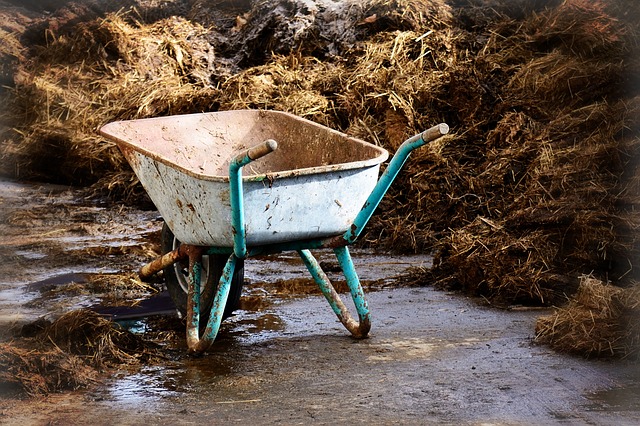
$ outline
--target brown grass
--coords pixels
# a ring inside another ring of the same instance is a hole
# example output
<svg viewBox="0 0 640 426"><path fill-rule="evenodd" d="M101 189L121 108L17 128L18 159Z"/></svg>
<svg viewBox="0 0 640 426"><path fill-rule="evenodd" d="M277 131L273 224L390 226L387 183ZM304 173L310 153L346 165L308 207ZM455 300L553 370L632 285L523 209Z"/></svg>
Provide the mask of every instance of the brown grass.
<svg viewBox="0 0 640 426"><path fill-rule="evenodd" d="M96 381L97 371L84 363L80 357L70 355L54 347L46 349L36 349L32 347L20 347L12 343L1 343L0 348L0 379L3 389L25 394L31 396L43 395L57 390L82 388Z"/></svg>

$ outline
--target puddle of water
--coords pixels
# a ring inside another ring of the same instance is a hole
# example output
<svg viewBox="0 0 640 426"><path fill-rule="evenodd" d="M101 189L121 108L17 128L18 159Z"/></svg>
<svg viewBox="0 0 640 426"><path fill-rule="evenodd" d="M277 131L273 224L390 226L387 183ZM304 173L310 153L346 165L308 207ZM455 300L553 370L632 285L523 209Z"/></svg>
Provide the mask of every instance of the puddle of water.
<svg viewBox="0 0 640 426"><path fill-rule="evenodd" d="M245 264L245 283L239 309L234 317L229 320L234 326L234 335L244 342L256 342L264 340L274 333L282 332L284 328L284 320L272 314L273 308L287 299L296 299L321 293L297 254L289 252L267 257L251 258ZM140 301L134 306L126 307L103 305L95 305L90 308L101 314L110 317L135 333L144 333L147 327L144 317L152 315L175 315L175 307L166 291ZM362 270L363 286L369 291L376 288L368 287L364 279L379 280L380 276L388 274L390 279L405 272L412 266L422 266L430 264L431 257L423 255L400 257L376 255L364 250L354 250L354 263ZM330 275L338 292L345 294L348 290L333 254L330 250L319 250L316 255ZM41 288L70 280L79 281L83 279L81 275L68 274L32 284L31 288Z"/></svg>
<svg viewBox="0 0 640 426"><path fill-rule="evenodd" d="M117 271L94 268L85 268L85 272L77 272L62 268L51 270L47 273L37 274L34 280L28 282L0 283L0 323L8 329L44 316L53 318L72 309L91 308L95 305L97 300L113 300L117 302L126 298L129 305L136 302L133 289L126 289L126 281L117 288L103 288L109 284L99 284L99 281L93 282L93 280L108 277ZM164 308L162 312L158 309L150 309L153 312L165 313L174 312L173 303L169 300L170 307ZM145 307L148 302L142 301L141 306ZM121 308L125 317L127 308ZM0 338L6 338L2 334Z"/></svg>
<svg viewBox="0 0 640 426"><path fill-rule="evenodd" d="M284 334L286 322L281 316L271 312L265 312L261 313L257 312L239 312L236 316L229 319L227 327L232 328L225 333L230 337L232 337L242 344L255 344L269 339L275 336Z"/></svg>
<svg viewBox="0 0 640 426"><path fill-rule="evenodd" d="M82 285L86 283L88 274L81 274L73 272L68 272L48 277L41 280L30 283L25 286L18 287L12 286L1 292L0 293L0 300L5 300L10 304L15 304L20 307L23 319L34 318L44 315L49 314L55 305L65 305L64 299L74 299L73 306L77 303L78 307L87 306L87 301L77 297L80 290ZM56 289L65 286L70 290L63 295L56 294ZM20 292L20 296L16 295Z"/></svg>
<svg viewBox="0 0 640 426"><path fill-rule="evenodd" d="M178 385L168 369L164 368L147 367L135 374L124 374L113 382L106 393L99 396L94 396L97 400L104 399L116 402L123 405L136 406L148 406L156 402L160 402L164 399L178 394Z"/></svg>
<svg viewBox="0 0 640 426"><path fill-rule="evenodd" d="M614 412L640 412L640 383L629 386L611 388L598 391L586 396L591 402L586 405L586 409L591 411Z"/></svg>
<svg viewBox="0 0 640 426"><path fill-rule="evenodd" d="M27 302L31 300L32 296L25 294L24 289L20 288L11 287L0 290L0 305L4 305L12 307L16 310L20 310L22 304Z"/></svg>
<svg viewBox="0 0 640 426"><path fill-rule="evenodd" d="M245 263L245 281L248 288L262 288L267 294L276 294L280 297L287 296L302 296L319 293L317 286L299 257L295 252L287 252L272 256L249 258ZM429 268L432 264L432 256L423 254L402 256L377 254L373 251L353 248L351 252L355 268L362 285L369 291L379 289L390 283L396 283L397 277L405 273L412 267L422 267ZM341 271L335 256L331 250L326 249L314 251L314 255L333 283L339 293L348 291Z"/></svg>
<svg viewBox="0 0 640 426"><path fill-rule="evenodd" d="M214 347L204 357L193 357L185 355L185 348L178 348L179 354L174 362L168 359L160 366L150 366L144 367L135 374L123 373L115 377L103 386L96 388L89 397L95 401L105 401L111 404L137 411L147 411L152 407L161 408L167 399L173 399L195 392L199 394L218 385L227 386L231 381L236 382L241 381L247 376L247 372L243 372L238 380L237 364L240 358L246 358L246 352L240 349L242 339L235 337L233 333L223 332L219 336Z"/></svg>
<svg viewBox="0 0 640 426"><path fill-rule="evenodd" d="M235 315L226 322L233 330L230 335L240 342L250 344L266 340L277 334L284 333L286 320L272 313L275 307L288 299L297 299L321 293L297 254L289 252L267 257L251 258L245 264L245 284L239 307ZM134 307L102 306L95 305L90 308L101 314L110 317L134 333L145 333L148 327L145 317L156 315L175 315L175 307L166 291L138 302ZM391 281L396 276L406 272L411 266L425 266L430 264L432 258L424 255L410 256L390 256L376 255L364 250L354 250L354 264L363 272L359 274L364 287L369 291L374 288L367 288L366 278L379 282L381 276L388 276ZM323 267L331 277L338 292L342 293L349 292L331 250L320 250L316 254ZM35 284L40 287L65 280L65 276L50 279ZM68 280L82 278L69 274Z"/></svg>
<svg viewBox="0 0 640 426"><path fill-rule="evenodd" d="M70 272L46 278L45 279L28 284L25 289L26 292L34 292L38 291L43 292L62 285L74 283L81 284L87 282L87 274L76 273L74 272Z"/></svg>
<svg viewBox="0 0 640 426"><path fill-rule="evenodd" d="M11 328L14 324L34 320L39 316L46 314L45 310L28 312L22 307L32 299L20 288L5 288L0 291L0 324L2 325L0 333L0 341L12 334Z"/></svg>
<svg viewBox="0 0 640 426"><path fill-rule="evenodd" d="M13 252L15 255L20 256L28 260L38 260L47 257L47 255L39 252L21 250L17 250Z"/></svg>

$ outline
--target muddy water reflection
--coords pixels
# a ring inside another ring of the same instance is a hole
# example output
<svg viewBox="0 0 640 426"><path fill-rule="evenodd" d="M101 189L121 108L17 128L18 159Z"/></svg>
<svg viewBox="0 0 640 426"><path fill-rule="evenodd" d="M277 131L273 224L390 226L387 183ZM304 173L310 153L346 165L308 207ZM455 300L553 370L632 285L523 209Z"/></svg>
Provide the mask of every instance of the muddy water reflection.
<svg viewBox="0 0 640 426"><path fill-rule="evenodd" d="M161 367L147 368L135 375L126 375L116 380L95 397L119 402L128 406L155 404L166 399L221 386L228 390L223 401L214 402L219 405L226 402L256 400L256 396L249 391L256 383L265 381L268 371L255 371L266 367L251 361L262 356L274 344L279 344L284 339L310 334L335 335L347 342L352 342L338 322L330 307L319 294L319 290L303 264L295 254L284 253L274 256L248 260L245 264L245 285L239 311L224 323L213 348L201 358L193 358L185 355L183 347L177 349L176 360ZM431 261L429 256L386 256L363 250L353 250L353 258L361 280L368 293L385 288L410 268L417 266L428 267ZM331 251L317 251L316 255L340 290L343 279L332 263L337 266ZM312 301L309 311L304 311L305 302ZM296 301L295 308L289 311L292 301ZM352 306L346 295L347 306Z"/></svg>
<svg viewBox="0 0 640 426"><path fill-rule="evenodd" d="M180 390L176 382L175 377L170 368L165 366L161 368L144 368L138 373L129 375L124 374L113 382L110 386L107 392L99 397L95 395L94 399L104 399L134 406L139 406L146 405L155 401L160 401L164 398L177 395L177 391L184 391L185 389Z"/></svg>
<svg viewBox="0 0 640 426"><path fill-rule="evenodd" d="M245 264L245 286L237 315L228 321L234 326L233 334L244 342L248 343L288 334L285 325L286 321L274 313L274 307L290 299L297 299L312 295L321 295L320 291L304 265L296 253L281 253L277 255L248 259ZM408 270L414 267L431 267L432 257L425 255L398 256L378 254L370 250L352 249L353 261L363 286L367 292L379 290L391 285L398 285L398 277L406 274ZM335 286L338 292L347 293L348 289L332 250L317 250L314 254ZM344 301L349 305L350 298L347 294ZM330 312L328 303L326 309Z"/></svg>
<svg viewBox="0 0 640 426"><path fill-rule="evenodd" d="M233 330L229 331L231 335L243 342L248 343L255 342L267 339L271 336L276 336L282 334L285 330L285 323L281 317L273 313L257 313L245 312L235 318L230 320L233 324Z"/></svg>

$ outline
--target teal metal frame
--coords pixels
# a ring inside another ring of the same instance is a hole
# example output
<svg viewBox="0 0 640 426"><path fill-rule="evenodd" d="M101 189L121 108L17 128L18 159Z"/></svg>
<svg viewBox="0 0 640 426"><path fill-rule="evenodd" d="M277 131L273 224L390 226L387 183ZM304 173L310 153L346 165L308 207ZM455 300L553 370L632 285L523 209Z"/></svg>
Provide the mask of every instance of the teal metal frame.
<svg viewBox="0 0 640 426"><path fill-rule="evenodd" d="M187 344L190 352L199 353L207 350L213 343L219 331L237 260L260 254L267 254L285 251L297 251L321 291L340 321L355 338L366 338L371 328L370 311L350 254L347 246L355 242L401 169L412 151L448 133L450 127L442 123L408 139L400 146L349 229L342 235L328 238L272 244L254 247L247 247L243 200L242 167L259 158L277 149L277 142L269 140L235 157L229 166L230 186L230 200L232 215L233 248L225 247L197 247L185 245L167 254L142 268L140 275L143 279L181 259L189 257L189 285L187 311ZM229 254L228 258L218 285L210 315L204 331L200 334L200 276L202 272L202 258L203 254ZM359 319L354 319L310 250L321 248L332 248L344 275Z"/></svg>

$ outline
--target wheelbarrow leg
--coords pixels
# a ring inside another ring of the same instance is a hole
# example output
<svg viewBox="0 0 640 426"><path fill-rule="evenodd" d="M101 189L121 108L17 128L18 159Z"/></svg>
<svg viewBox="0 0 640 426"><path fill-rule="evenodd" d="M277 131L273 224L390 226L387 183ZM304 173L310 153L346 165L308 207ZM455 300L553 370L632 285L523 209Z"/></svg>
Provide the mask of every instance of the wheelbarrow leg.
<svg viewBox="0 0 640 426"><path fill-rule="evenodd" d="M343 271L360 321L357 321L353 318L336 291L327 276L309 250L299 250L298 252L322 292L340 321L345 327L354 337L359 339L367 337L369 331L371 326L369 310L365 297L347 247L340 247L333 250Z"/></svg>
<svg viewBox="0 0 640 426"><path fill-rule="evenodd" d="M218 285L208 322L201 338L200 335L200 298L201 300L200 278L202 267L202 250L189 256L189 282L187 306L187 344L189 352L194 353L200 353L206 351L213 343L218 333L227 301L237 259L232 253L227 261Z"/></svg>

